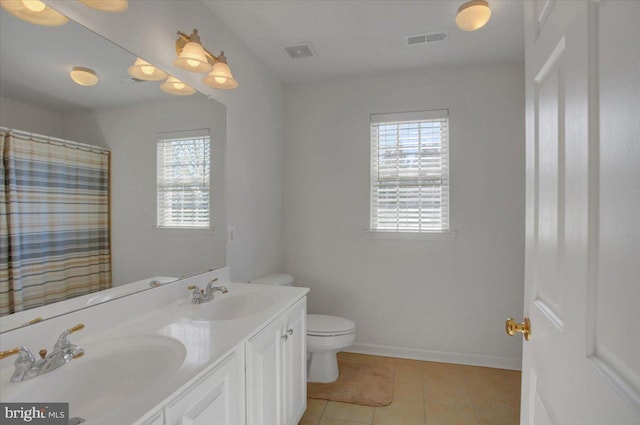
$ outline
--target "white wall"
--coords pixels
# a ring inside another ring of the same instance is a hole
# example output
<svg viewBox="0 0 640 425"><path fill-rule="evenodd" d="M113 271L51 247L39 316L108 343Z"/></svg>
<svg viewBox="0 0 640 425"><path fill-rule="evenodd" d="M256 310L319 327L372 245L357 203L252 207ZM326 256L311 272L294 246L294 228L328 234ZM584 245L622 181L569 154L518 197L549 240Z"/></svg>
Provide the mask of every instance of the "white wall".
<svg viewBox="0 0 640 425"><path fill-rule="evenodd" d="M520 367L521 338L508 338L504 331L504 318L522 316L524 257L524 77L523 63L469 68L452 68L344 79L287 88L285 100L285 269L302 285L310 287L309 312L339 315L354 320L357 326L356 351L513 368ZM369 114L410 111L449 108L451 156L451 227L459 232L456 240L379 240L364 237L362 230L369 226Z"/></svg>
<svg viewBox="0 0 640 425"><path fill-rule="evenodd" d="M62 137L61 130L61 113L39 106L27 103L3 96L0 96L0 125L12 129L20 130L59 138Z"/></svg>
<svg viewBox="0 0 640 425"><path fill-rule="evenodd" d="M68 112L62 115L63 135L67 139L109 147L111 151L112 241L113 281L116 286L155 276L188 276L225 266L225 184L224 180L225 136L225 107L219 103L200 95L163 101L142 103L129 106L89 111ZM208 128L211 132L212 160L211 201L213 230L160 229L155 227L156 219L156 147L158 133L200 129Z"/></svg>
<svg viewBox="0 0 640 425"><path fill-rule="evenodd" d="M126 13L116 14L102 12L88 8L81 3L62 0L48 0L47 2L71 18L124 48L156 65L213 97L227 106L227 223L236 227L235 243L227 249L227 260L233 280L243 281L281 269L283 262L283 138L282 131L283 109L283 86L244 44L231 33L217 16L200 1L131 1ZM175 47L176 31L190 32L194 28L198 28L204 46L214 52L224 50L234 75L240 84L239 88L228 92L209 88L201 82L202 76L178 69L172 63L176 56Z"/></svg>

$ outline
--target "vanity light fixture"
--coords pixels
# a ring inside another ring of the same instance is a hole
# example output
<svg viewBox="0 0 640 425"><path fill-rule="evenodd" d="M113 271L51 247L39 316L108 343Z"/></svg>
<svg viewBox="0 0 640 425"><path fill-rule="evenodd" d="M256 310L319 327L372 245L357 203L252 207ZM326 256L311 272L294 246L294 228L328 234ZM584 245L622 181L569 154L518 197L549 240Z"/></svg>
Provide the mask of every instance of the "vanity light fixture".
<svg viewBox="0 0 640 425"><path fill-rule="evenodd" d="M238 87L238 82L234 79L223 51L217 58L217 62L213 65L213 69L207 76L203 78L203 82L207 85L213 88L224 89L234 89Z"/></svg>
<svg viewBox="0 0 640 425"><path fill-rule="evenodd" d="M70 74L71 79L76 83L83 86L92 86L98 83L98 78L95 71L89 68L81 67L74 67Z"/></svg>
<svg viewBox="0 0 640 425"><path fill-rule="evenodd" d="M0 6L9 13L14 16L29 23L46 26L60 26L65 24L68 22L68 18L56 11L39 0L0 0Z"/></svg>
<svg viewBox="0 0 640 425"><path fill-rule="evenodd" d="M203 82L212 88L223 89L233 89L238 87L239 83L234 78L228 65L227 58L222 51L218 57L214 55L201 45L197 29L194 29L191 35L178 31L179 38L176 41L176 51L179 56L174 62L175 65L183 69L195 72L208 72L207 76L203 78Z"/></svg>
<svg viewBox="0 0 640 425"><path fill-rule="evenodd" d="M140 58L136 58L135 64L128 68L128 73L130 76L139 80L148 81L158 81L166 79L168 76L168 74Z"/></svg>
<svg viewBox="0 0 640 425"><path fill-rule="evenodd" d="M474 31L483 27L489 20L491 16L491 10L487 1L483 0L474 0L465 3L459 7L455 21L459 28L464 31Z"/></svg>
<svg viewBox="0 0 640 425"><path fill-rule="evenodd" d="M175 95L189 95L194 94L196 90L173 76L169 76L165 82L160 85L161 89L167 93Z"/></svg>
<svg viewBox="0 0 640 425"><path fill-rule="evenodd" d="M79 0L84 4L89 7L99 10L109 12L122 12L128 8L128 0Z"/></svg>
<svg viewBox="0 0 640 425"><path fill-rule="evenodd" d="M182 32L178 32L179 37L176 43L176 50L178 54L178 58L174 60L174 65L182 69L193 72L200 73L210 72L212 70L212 66L209 62L204 48L201 44L197 29L194 29L191 35L188 36Z"/></svg>

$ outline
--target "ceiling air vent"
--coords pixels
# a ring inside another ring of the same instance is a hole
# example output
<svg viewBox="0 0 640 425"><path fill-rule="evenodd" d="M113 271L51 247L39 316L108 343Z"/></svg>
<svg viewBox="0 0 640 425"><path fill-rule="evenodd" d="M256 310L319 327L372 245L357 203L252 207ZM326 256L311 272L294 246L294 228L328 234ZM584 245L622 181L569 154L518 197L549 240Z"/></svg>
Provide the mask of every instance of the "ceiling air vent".
<svg viewBox="0 0 640 425"><path fill-rule="evenodd" d="M285 50L289 55L292 59L296 59L316 56L315 52L313 48L310 43L302 43L300 44L284 47Z"/></svg>
<svg viewBox="0 0 640 425"><path fill-rule="evenodd" d="M404 37L408 46L427 43L445 41L447 38L447 33L443 32L438 33L429 33L410 35Z"/></svg>

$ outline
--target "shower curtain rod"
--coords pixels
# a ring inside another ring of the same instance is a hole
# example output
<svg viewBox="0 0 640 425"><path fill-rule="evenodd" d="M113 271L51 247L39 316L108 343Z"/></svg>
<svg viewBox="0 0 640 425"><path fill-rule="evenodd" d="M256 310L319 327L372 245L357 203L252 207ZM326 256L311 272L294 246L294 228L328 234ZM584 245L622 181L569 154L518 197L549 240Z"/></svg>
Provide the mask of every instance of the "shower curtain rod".
<svg viewBox="0 0 640 425"><path fill-rule="evenodd" d="M100 154L107 154L111 152L108 148L86 144L82 143L34 133L18 130L0 126L0 130L9 133L25 137L32 141L40 143L45 143L64 146L70 148L94 152Z"/></svg>

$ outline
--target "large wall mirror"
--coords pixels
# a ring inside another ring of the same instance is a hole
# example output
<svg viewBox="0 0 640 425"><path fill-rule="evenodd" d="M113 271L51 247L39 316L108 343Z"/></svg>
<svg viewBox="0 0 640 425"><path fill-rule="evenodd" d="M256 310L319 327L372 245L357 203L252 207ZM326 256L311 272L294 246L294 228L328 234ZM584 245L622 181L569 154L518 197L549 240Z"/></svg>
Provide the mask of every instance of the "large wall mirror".
<svg viewBox="0 0 640 425"><path fill-rule="evenodd" d="M136 62L136 57L73 21L58 27L47 27L26 23L0 9L0 126L106 148L111 151L110 201L112 281L111 295L102 297L97 294L91 299L104 301L143 289L152 290L151 286L139 283L157 277L167 278L162 282L178 279L222 267L226 264L224 170L225 165L226 107L198 92L189 96L176 96L161 91L160 82L142 81L132 78L126 70ZM157 226L157 140L194 135L210 134L211 165L210 192L210 228L190 229ZM0 331L7 331L43 314L40 307L0 318ZM68 76L74 65L94 69L99 79L95 86L85 87L75 84ZM59 309L47 307L48 315L61 314L86 306L66 301L60 303Z"/></svg>

